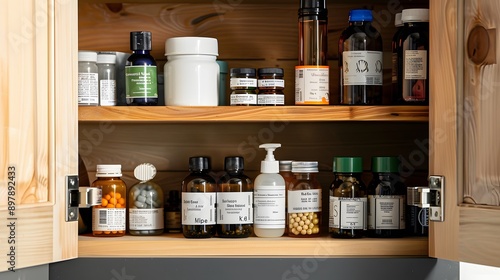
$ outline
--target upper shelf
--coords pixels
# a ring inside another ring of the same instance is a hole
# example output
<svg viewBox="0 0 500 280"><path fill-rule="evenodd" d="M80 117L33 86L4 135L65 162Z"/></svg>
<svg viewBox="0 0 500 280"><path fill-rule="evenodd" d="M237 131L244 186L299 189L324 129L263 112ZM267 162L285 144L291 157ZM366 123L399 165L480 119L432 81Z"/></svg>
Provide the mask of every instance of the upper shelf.
<svg viewBox="0 0 500 280"><path fill-rule="evenodd" d="M428 112L428 106L291 106L269 107L257 106L253 107L237 106L190 107L156 106L141 107L123 106L114 106L112 107L79 107L79 122L86 122L108 121L125 122L240 122L285 121L299 122L314 121L394 121L417 122L425 122L429 121Z"/></svg>

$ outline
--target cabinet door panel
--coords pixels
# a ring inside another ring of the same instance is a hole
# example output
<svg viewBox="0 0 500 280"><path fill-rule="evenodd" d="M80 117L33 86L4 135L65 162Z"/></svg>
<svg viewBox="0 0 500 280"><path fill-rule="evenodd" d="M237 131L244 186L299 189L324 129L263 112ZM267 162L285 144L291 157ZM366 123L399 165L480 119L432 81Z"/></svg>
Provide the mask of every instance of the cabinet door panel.
<svg viewBox="0 0 500 280"><path fill-rule="evenodd" d="M70 1L24 1L7 1L0 13L1 22L0 35L6 49L0 53L0 65L2 76L0 83L2 101L0 105L0 122L2 129L0 140L0 236L5 237L0 244L0 253L4 256L0 266L0 271L12 270L51 262L76 256L77 224L65 222L65 175L77 174L76 126L77 122L75 98L72 97L75 73L72 61L76 61L76 35L72 35L76 29L76 5Z"/></svg>

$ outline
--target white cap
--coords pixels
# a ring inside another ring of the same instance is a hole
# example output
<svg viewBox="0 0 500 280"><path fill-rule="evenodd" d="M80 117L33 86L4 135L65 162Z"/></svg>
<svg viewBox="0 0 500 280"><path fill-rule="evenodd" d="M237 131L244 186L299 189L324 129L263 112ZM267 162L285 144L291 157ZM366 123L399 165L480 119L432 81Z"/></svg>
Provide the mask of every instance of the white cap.
<svg viewBox="0 0 500 280"><path fill-rule="evenodd" d="M96 62L97 60L97 52L89 51L79 51L78 54L78 61L85 61Z"/></svg>
<svg viewBox="0 0 500 280"><path fill-rule="evenodd" d="M96 166L96 177L120 177L122 176L121 169L121 165L119 164L101 164Z"/></svg>
<svg viewBox="0 0 500 280"><path fill-rule="evenodd" d="M213 38L203 37L174 37L166 40L165 45L165 56L174 55L205 55L218 56L218 43L217 39Z"/></svg>
<svg viewBox="0 0 500 280"><path fill-rule="evenodd" d="M142 182L150 181L151 180L155 177L156 173L156 169L154 165L150 163L143 163L139 165L134 169L134 175L136 179Z"/></svg>
<svg viewBox="0 0 500 280"><path fill-rule="evenodd" d="M404 25L402 19L402 13L397 13L395 16L395 27L400 27Z"/></svg>
<svg viewBox="0 0 500 280"><path fill-rule="evenodd" d="M274 149L281 147L281 144L277 143L268 143L266 144L262 144L258 147L266 149L267 153L265 160L261 161L261 173L279 173L279 162L275 160L274 154L272 153L276 150Z"/></svg>
<svg viewBox="0 0 500 280"><path fill-rule="evenodd" d="M402 11L402 21L406 23L407 22L428 22L429 20L429 9L406 9Z"/></svg>
<svg viewBox="0 0 500 280"><path fill-rule="evenodd" d="M107 53L108 54L98 54L97 57L97 63L102 64L106 63L107 64L115 64L116 60L116 56L115 54L111 54Z"/></svg>

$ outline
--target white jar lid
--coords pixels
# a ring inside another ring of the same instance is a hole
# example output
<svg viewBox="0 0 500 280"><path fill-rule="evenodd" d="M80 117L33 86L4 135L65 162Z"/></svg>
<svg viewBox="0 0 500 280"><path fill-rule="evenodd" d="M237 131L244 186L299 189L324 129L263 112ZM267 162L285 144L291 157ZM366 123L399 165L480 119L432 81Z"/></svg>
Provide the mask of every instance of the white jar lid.
<svg viewBox="0 0 500 280"><path fill-rule="evenodd" d="M174 55L207 55L218 56L218 43L217 39L213 38L203 37L174 37L166 40L165 45L165 56Z"/></svg>
<svg viewBox="0 0 500 280"><path fill-rule="evenodd" d="M395 16L395 27L400 27L404 25L402 19L402 13L397 13Z"/></svg>
<svg viewBox="0 0 500 280"><path fill-rule="evenodd" d="M97 57L97 63L101 64L105 63L110 64L115 64L116 60L116 55L114 54L98 54Z"/></svg>
<svg viewBox="0 0 500 280"><path fill-rule="evenodd" d="M150 181L151 180L155 177L156 173L156 169L154 165L150 163L143 163L139 165L134 169L134 175L136 179L142 182Z"/></svg>
<svg viewBox="0 0 500 280"><path fill-rule="evenodd" d="M98 164L96 168L96 177L122 177L121 166L120 164Z"/></svg>
<svg viewBox="0 0 500 280"><path fill-rule="evenodd" d="M429 9L406 9L402 11L402 21L405 22L428 22L429 20Z"/></svg>
<svg viewBox="0 0 500 280"><path fill-rule="evenodd" d="M97 52L89 51L79 51L78 54L78 61L85 61L96 62L97 60Z"/></svg>

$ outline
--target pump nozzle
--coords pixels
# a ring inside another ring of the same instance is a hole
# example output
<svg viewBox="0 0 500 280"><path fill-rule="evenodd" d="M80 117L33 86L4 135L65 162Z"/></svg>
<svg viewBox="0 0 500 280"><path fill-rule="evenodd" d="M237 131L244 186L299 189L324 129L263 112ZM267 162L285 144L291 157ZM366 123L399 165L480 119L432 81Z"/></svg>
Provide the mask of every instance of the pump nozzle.
<svg viewBox="0 0 500 280"><path fill-rule="evenodd" d="M260 148L264 148L267 152L266 158L261 163L261 173L279 173L279 162L275 160L274 154L273 154L276 149L282 146L278 143L265 143L267 144L262 144L258 147Z"/></svg>

